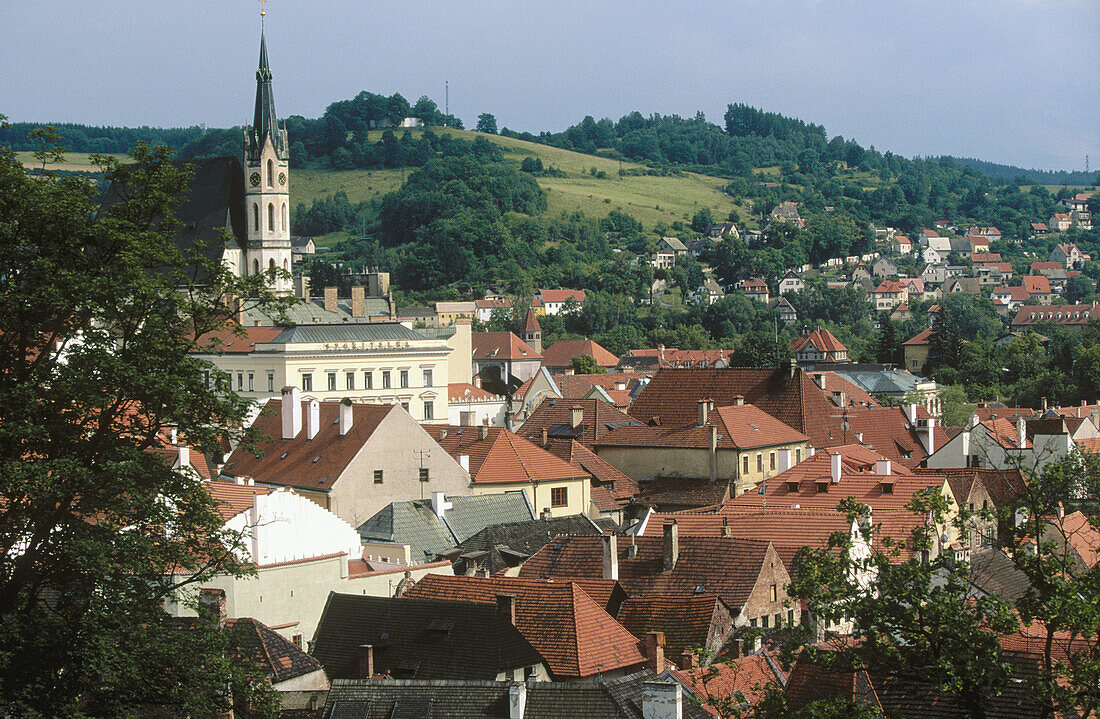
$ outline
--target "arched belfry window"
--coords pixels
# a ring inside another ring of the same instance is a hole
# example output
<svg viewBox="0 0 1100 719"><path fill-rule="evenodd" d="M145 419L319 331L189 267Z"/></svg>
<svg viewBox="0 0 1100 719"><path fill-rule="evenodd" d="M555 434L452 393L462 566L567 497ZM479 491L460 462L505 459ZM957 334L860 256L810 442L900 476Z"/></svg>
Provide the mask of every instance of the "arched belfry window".
<svg viewBox="0 0 1100 719"><path fill-rule="evenodd" d="M289 272L289 264L288 260L284 258L283 263L283 270Z"/></svg>
<svg viewBox="0 0 1100 719"><path fill-rule="evenodd" d="M253 215L254 223L253 221L254 231L259 232L260 230L260 210L258 204L254 202L253 207Z"/></svg>
<svg viewBox="0 0 1100 719"><path fill-rule="evenodd" d="M274 165L273 160L269 159L267 162L267 187L274 187Z"/></svg>
<svg viewBox="0 0 1100 719"><path fill-rule="evenodd" d="M269 203L268 208L268 229L271 233L275 231L275 207L273 203Z"/></svg>
<svg viewBox="0 0 1100 719"><path fill-rule="evenodd" d="M276 269L276 265L274 259L269 259L269 270L274 270Z"/></svg>
<svg viewBox="0 0 1100 719"><path fill-rule="evenodd" d="M281 228L284 233L287 229L287 204L282 202L281 209Z"/></svg>
<svg viewBox="0 0 1100 719"><path fill-rule="evenodd" d="M255 275L259 275L260 273L260 265L258 259L254 259L253 267L254 271L253 274Z"/></svg>

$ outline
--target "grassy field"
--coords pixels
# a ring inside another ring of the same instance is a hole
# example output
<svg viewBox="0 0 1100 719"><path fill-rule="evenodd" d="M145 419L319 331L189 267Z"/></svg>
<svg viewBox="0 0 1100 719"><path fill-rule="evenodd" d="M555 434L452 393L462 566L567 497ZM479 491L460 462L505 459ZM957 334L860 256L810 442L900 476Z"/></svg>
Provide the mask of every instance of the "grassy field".
<svg viewBox="0 0 1100 719"><path fill-rule="evenodd" d="M47 163L46 170L77 171L93 171L97 170L96 166L92 165L89 153L83 153L67 152L65 156L65 162L59 164ZM31 151L21 151L15 153L16 158L27 168L41 167L41 163L36 160ZM115 157L125 158L125 155L111 155Z"/></svg>

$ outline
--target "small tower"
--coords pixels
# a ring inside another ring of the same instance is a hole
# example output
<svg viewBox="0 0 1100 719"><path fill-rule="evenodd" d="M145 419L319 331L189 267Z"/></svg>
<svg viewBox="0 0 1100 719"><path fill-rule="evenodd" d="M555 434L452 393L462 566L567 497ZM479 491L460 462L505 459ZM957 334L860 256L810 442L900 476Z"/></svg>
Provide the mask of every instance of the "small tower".
<svg viewBox="0 0 1100 719"><path fill-rule="evenodd" d="M537 353L542 355L541 328L533 309L529 308L527 312L521 332L521 339Z"/></svg>
<svg viewBox="0 0 1100 719"><path fill-rule="evenodd" d="M279 128L275 111L272 86L272 73L269 66L265 37L262 29L253 126L245 128L244 137L245 201L248 221L247 246L241 275L259 274L273 267L292 272L292 257L289 222L289 146L285 129ZM279 294L290 294L292 281L288 278L277 280L268 287Z"/></svg>

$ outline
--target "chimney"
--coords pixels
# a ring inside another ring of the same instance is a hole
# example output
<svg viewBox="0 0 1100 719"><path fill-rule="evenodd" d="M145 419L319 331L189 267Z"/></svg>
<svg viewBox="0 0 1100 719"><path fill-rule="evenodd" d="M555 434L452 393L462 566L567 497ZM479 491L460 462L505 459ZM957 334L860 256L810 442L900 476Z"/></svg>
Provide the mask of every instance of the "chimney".
<svg viewBox="0 0 1100 719"><path fill-rule="evenodd" d="M473 383L476 388L480 389L482 386L482 380L480 376L474 375L473 379Z"/></svg>
<svg viewBox="0 0 1100 719"><path fill-rule="evenodd" d="M299 388L287 386L282 389L281 413L282 425L282 439L286 440L293 439L301 431L302 421L302 412Z"/></svg>
<svg viewBox="0 0 1100 719"><path fill-rule="evenodd" d="M371 679L374 675L374 667L373 646L369 644L363 644L358 646L358 674L360 679Z"/></svg>
<svg viewBox="0 0 1100 719"><path fill-rule="evenodd" d="M778 473L782 473L788 470L791 466L791 457L792 453L790 449L780 449L778 452L777 465Z"/></svg>
<svg viewBox="0 0 1100 719"><path fill-rule="evenodd" d="M617 536L613 534L606 534L602 536L602 579L618 580L619 576L618 569L617 544Z"/></svg>
<svg viewBox="0 0 1100 719"><path fill-rule="evenodd" d="M1048 399L1047 397L1043 397L1041 398L1042 406L1042 412L1045 413L1048 411Z"/></svg>
<svg viewBox="0 0 1100 719"><path fill-rule="evenodd" d="M878 475L891 475L891 461L888 459L881 459L876 461L875 466L875 473Z"/></svg>
<svg viewBox="0 0 1100 719"><path fill-rule="evenodd" d="M734 406L744 406L744 395L737 394L733 395L731 405ZM710 402L710 406L713 410L714 404L713 398Z"/></svg>
<svg viewBox="0 0 1100 719"><path fill-rule="evenodd" d="M306 435L308 440L312 440L317 434L319 430L319 403L317 399L309 399L305 415L305 421Z"/></svg>
<svg viewBox="0 0 1100 719"><path fill-rule="evenodd" d="M548 429L544 427L541 431L540 436L540 446L544 448L548 445Z"/></svg>
<svg viewBox="0 0 1100 719"><path fill-rule="evenodd" d="M294 292L295 296L303 300L309 300L309 275L302 274L294 278Z"/></svg>
<svg viewBox="0 0 1100 719"><path fill-rule="evenodd" d="M443 520L447 510L453 507L452 503L446 500L444 492L432 492L432 507L435 514L438 519Z"/></svg>
<svg viewBox="0 0 1100 719"><path fill-rule="evenodd" d="M681 685L676 682L648 681L643 683L642 712L642 719L682 719L683 713L683 702Z"/></svg>
<svg viewBox="0 0 1100 719"><path fill-rule="evenodd" d="M663 526L663 571L669 572L674 569L678 560L679 547L678 544L678 523L674 520Z"/></svg>
<svg viewBox="0 0 1100 719"><path fill-rule="evenodd" d="M480 425L478 428L478 436L479 440L483 440L487 439L488 433L488 427L485 425Z"/></svg>
<svg viewBox="0 0 1100 719"><path fill-rule="evenodd" d="M716 425L710 425L709 450L709 478L711 482L717 481L718 468L717 449L718 433L718 429Z"/></svg>
<svg viewBox="0 0 1100 719"><path fill-rule="evenodd" d="M362 285L351 286L351 313L353 317L365 317L366 313L365 308L365 289Z"/></svg>
<svg viewBox="0 0 1100 719"><path fill-rule="evenodd" d="M336 312L338 308L337 299L338 301L338 288L334 286L326 286L324 289L324 309L328 312Z"/></svg>
<svg viewBox="0 0 1100 719"><path fill-rule="evenodd" d="M527 694L527 687L525 682L521 681L512 681L509 686L509 719L524 719L525 717Z"/></svg>
<svg viewBox="0 0 1100 719"><path fill-rule="evenodd" d="M979 424L979 419L976 413L972 413L968 420L967 428L971 429Z"/></svg>
<svg viewBox="0 0 1100 719"><path fill-rule="evenodd" d="M788 380L793 380L796 374L797 368L797 361L793 358L782 359L780 366L782 370L786 372Z"/></svg>
<svg viewBox="0 0 1100 719"><path fill-rule="evenodd" d="M651 631L646 634L645 643L646 648L645 653L648 667L657 674L662 673L666 667L664 654L665 640L664 633L659 631Z"/></svg>
<svg viewBox="0 0 1100 719"><path fill-rule="evenodd" d="M682 669L687 670L696 669L700 666L698 654L693 650L689 648L685 648L681 656L681 659L679 664Z"/></svg>
<svg viewBox="0 0 1100 719"><path fill-rule="evenodd" d="M573 405L571 409L571 428L576 429L583 423L583 408L579 405Z"/></svg>
<svg viewBox="0 0 1100 719"><path fill-rule="evenodd" d="M927 421L926 428L926 441L925 441L927 453L930 455L934 453L935 449L934 442L934 435L935 419L931 417Z"/></svg>
<svg viewBox="0 0 1100 719"><path fill-rule="evenodd" d="M906 416L911 425L916 423L916 403L908 403L902 406Z"/></svg>
<svg viewBox="0 0 1100 719"><path fill-rule="evenodd" d="M180 468L183 469L190 465L190 448L186 445L179 445L177 448Z"/></svg>
<svg viewBox="0 0 1100 719"><path fill-rule="evenodd" d="M1065 515L1065 509L1063 503L1059 501L1056 508L1056 515L1058 519L1064 519Z"/></svg>
<svg viewBox="0 0 1100 719"><path fill-rule="evenodd" d="M858 443L862 444L863 442L863 432L856 432L855 435Z"/></svg>
<svg viewBox="0 0 1100 719"><path fill-rule="evenodd" d="M832 399L834 403L837 406L842 408L846 406L847 401L846 394L843 390L834 390L832 393Z"/></svg>
<svg viewBox="0 0 1100 719"><path fill-rule="evenodd" d="M708 419L708 403L706 399L699 399L697 402L698 424L700 426L706 426Z"/></svg>
<svg viewBox="0 0 1100 719"><path fill-rule="evenodd" d="M199 596L200 607L210 614L211 617L216 620L219 626L224 626L226 619L226 599L225 590L218 588L201 588Z"/></svg>
<svg viewBox="0 0 1100 719"><path fill-rule="evenodd" d="M736 659L744 656L744 641L742 638L738 638L731 641L729 647L729 653L730 657Z"/></svg>
<svg viewBox="0 0 1100 719"><path fill-rule="evenodd" d="M812 375L813 380L817 385L822 390L826 389L826 379L824 373L816 373Z"/></svg>
<svg viewBox="0 0 1100 719"><path fill-rule="evenodd" d="M497 612L498 618L514 626L516 622L516 596L507 594L496 594L496 600Z"/></svg>
<svg viewBox="0 0 1100 719"><path fill-rule="evenodd" d="M842 469L842 455L838 452L830 452L831 468L831 481L834 483L839 483L840 481Z"/></svg>
<svg viewBox="0 0 1100 719"><path fill-rule="evenodd" d="M470 470L470 459L469 455L459 455L459 462L462 469L468 474Z"/></svg>
<svg viewBox="0 0 1100 719"><path fill-rule="evenodd" d="M339 404L339 436L344 437L349 433L353 425L353 406L350 398L343 398Z"/></svg>
<svg viewBox="0 0 1100 719"><path fill-rule="evenodd" d="M659 364L663 365L665 361L665 348L663 344L661 344L657 347L659 355Z"/></svg>
<svg viewBox="0 0 1100 719"><path fill-rule="evenodd" d="M1018 448L1023 448L1026 444L1026 422L1022 416L1017 418L1016 429L1016 443Z"/></svg>

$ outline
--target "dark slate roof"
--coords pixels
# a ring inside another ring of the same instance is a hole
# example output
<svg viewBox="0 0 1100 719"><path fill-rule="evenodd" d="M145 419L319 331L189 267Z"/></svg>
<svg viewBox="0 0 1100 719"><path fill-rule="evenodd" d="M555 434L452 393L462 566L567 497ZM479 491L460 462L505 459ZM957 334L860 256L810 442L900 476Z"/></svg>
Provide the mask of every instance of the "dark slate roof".
<svg viewBox="0 0 1100 719"><path fill-rule="evenodd" d="M390 598L330 593L316 631L314 655L331 678L358 678L358 646L373 644L375 673L402 678L429 679L494 679L500 672L544 663L543 658L513 625L499 615L495 605L448 601Z"/></svg>
<svg viewBox="0 0 1100 719"><path fill-rule="evenodd" d="M972 553L970 564L970 579L975 588L986 594L995 595L1006 601L1014 602L1023 597L1031 585L1027 577L1001 549L990 549Z"/></svg>
<svg viewBox="0 0 1100 719"><path fill-rule="evenodd" d="M458 545L464 554L481 551L488 552L489 556L479 562L479 566L494 574L508 567L516 566L524 559L534 554L560 534L580 535L589 534L596 535L615 526L610 520L593 520L582 514L568 516L489 525L480 531L465 539Z"/></svg>
<svg viewBox="0 0 1100 719"><path fill-rule="evenodd" d="M367 342L392 341L413 341L424 340L423 336L398 323L332 324L310 324L288 327L270 342L274 344L311 343Z"/></svg>
<svg viewBox="0 0 1100 719"><path fill-rule="evenodd" d="M380 317L391 317L390 301L388 297L368 296L364 299L364 316L353 316L350 297L337 299L336 311L325 310L323 298L316 297L294 303L279 317L252 306L247 307L242 313L241 324L245 326L254 326L256 322L266 325L276 323L306 325L312 324L367 323Z"/></svg>
<svg viewBox="0 0 1100 719"><path fill-rule="evenodd" d="M445 499L453 505L446 510L442 521L436 516L430 499L392 502L361 525L358 530L363 540L409 544L412 558L431 557L450 549L495 522L520 522L535 518L524 492L508 492L500 494L452 496Z"/></svg>
<svg viewBox="0 0 1100 719"><path fill-rule="evenodd" d="M261 622L250 618L227 619L226 626L230 633L230 643L237 655L251 658L270 675L273 683L278 683L320 670L322 666L317 660L271 629Z"/></svg>

